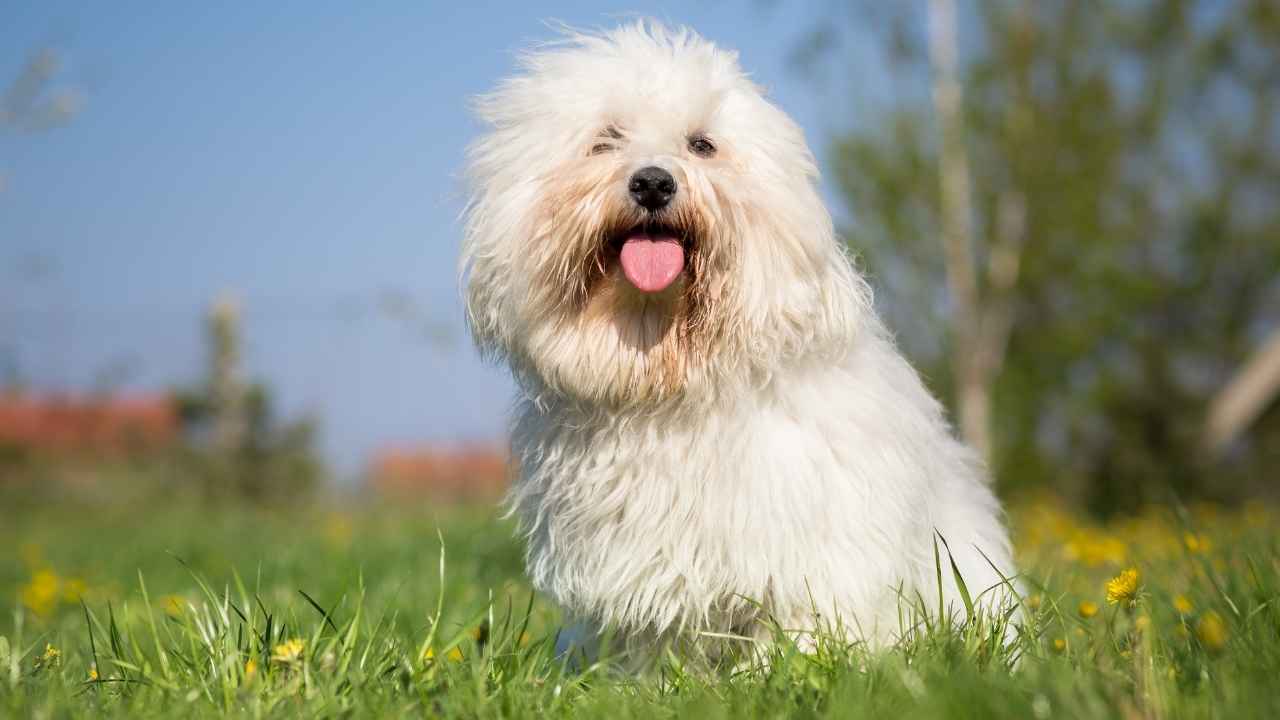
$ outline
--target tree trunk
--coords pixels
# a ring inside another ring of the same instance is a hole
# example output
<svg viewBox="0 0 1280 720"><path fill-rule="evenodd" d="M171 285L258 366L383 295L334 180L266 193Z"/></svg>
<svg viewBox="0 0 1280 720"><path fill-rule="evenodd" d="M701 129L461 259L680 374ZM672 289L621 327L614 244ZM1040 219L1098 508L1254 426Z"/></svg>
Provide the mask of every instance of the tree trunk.
<svg viewBox="0 0 1280 720"><path fill-rule="evenodd" d="M209 314L208 325L210 359L209 396L213 417L213 444L220 451L226 453L237 451L244 445L248 428L245 410L245 388L241 373L241 343L240 316L238 303L229 295L224 295L215 302Z"/></svg>
<svg viewBox="0 0 1280 720"><path fill-rule="evenodd" d="M969 160L965 140L962 85L959 81L957 27L954 0L929 0L929 50L933 72L933 100L941 135L940 160L940 221L947 280L951 296L953 348L952 368L956 383L956 402L960 436L989 463L992 452L992 395L994 382L1003 366L1014 318L1014 295L1026 233L1026 197L1015 189L999 194L994 237L989 244L986 298L980 295L975 255ZM1011 104L1008 120L1012 124L1017 108ZM1024 13L1019 19L1027 30L1030 22Z"/></svg>
<svg viewBox="0 0 1280 720"><path fill-rule="evenodd" d="M1203 436L1203 444L1211 455L1219 455L1261 414L1280 391L1280 329L1276 329L1270 336L1246 361L1241 368L1211 400Z"/></svg>
<svg viewBox="0 0 1280 720"><path fill-rule="evenodd" d="M974 264L969 169L964 134L962 89L958 79L957 19L953 0L929 0L929 52L933 69L933 101L941 132L940 165L940 220L947 278L951 299L953 346L952 367L957 386L957 412L961 436L986 459L991 449L989 430L990 383L978 353L979 320L977 279Z"/></svg>

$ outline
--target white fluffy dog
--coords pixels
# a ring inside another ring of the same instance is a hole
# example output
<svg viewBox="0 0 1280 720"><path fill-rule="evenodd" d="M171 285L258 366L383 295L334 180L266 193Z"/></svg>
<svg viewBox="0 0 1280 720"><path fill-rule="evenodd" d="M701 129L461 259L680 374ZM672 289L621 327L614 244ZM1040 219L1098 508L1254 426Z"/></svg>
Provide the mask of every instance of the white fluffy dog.
<svg viewBox="0 0 1280 720"><path fill-rule="evenodd" d="M943 537L971 593L988 605L1001 596L1001 574L1012 575L1008 540L980 461L954 438L941 408L897 349L874 312L869 288L846 256L815 186L818 171L800 129L740 70L735 56L690 32L642 22L599 34L574 33L522 56L521 72L478 100L478 113L490 129L470 150L471 189L462 258L469 325L482 352L509 363L520 388L511 443L520 471L510 496L528 540L527 567L534 583L580 622L563 639L585 644L606 627L639 651L673 640L696 645L727 635L761 638L774 626L799 633L830 627L879 647L901 633L902 597L938 604L935 532ZM943 549L943 599L955 610L961 598Z"/></svg>

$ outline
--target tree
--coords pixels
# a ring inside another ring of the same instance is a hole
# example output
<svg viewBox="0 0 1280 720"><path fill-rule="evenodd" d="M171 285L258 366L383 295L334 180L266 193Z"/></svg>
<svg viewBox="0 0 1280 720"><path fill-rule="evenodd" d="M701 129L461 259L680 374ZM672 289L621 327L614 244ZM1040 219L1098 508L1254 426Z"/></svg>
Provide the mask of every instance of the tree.
<svg viewBox="0 0 1280 720"><path fill-rule="evenodd" d="M44 131L67 123L81 111L85 104L84 92L74 87L55 88L54 84L62 68L63 62L60 53L50 48L44 48L32 53L0 97L0 131L33 133ZM22 385L22 369L19 360L18 342L11 337L13 331L8 322L0 322L0 390L20 389ZM37 257L28 259L20 270L23 281L42 276L48 269L43 267L45 260ZM8 180L0 167L0 194L5 190Z"/></svg>
<svg viewBox="0 0 1280 720"><path fill-rule="evenodd" d="M0 98L0 129L18 132L40 132L66 124L82 110L85 104L85 94L79 89L71 86L55 87L55 82L63 66L62 56L53 48L42 48L32 53ZM0 190L4 189L5 178L0 174Z"/></svg>
<svg viewBox="0 0 1280 720"><path fill-rule="evenodd" d="M1235 497L1262 489L1276 458L1280 416L1272 401L1258 401L1253 424L1217 460L1202 451L1209 402L1280 324L1280 130L1275 120L1280 88L1280 6L1261 0L1228 4L1192 0L1011 2L988 0L962 6L958 22L947 22L950 0L931 0L930 6L903 3L890 12L886 57L907 82L895 105L866 130L852 131L835 144L834 176L854 218L844 233L873 276L891 324L902 333L902 344L956 408L965 436L988 453L1002 487L1013 489L1045 484L1102 512L1166 498L1168 487L1184 496ZM949 48L957 28L973 30Z"/></svg>
<svg viewBox="0 0 1280 720"><path fill-rule="evenodd" d="M242 365L240 305L230 294L224 294L213 303L206 318L206 335L209 358L206 378L201 384L173 391L188 441L184 455L189 473L214 496L242 497L259 501L298 501L313 492L321 482L326 471L314 448L316 427L310 419L288 422L278 419L271 390L263 383L245 381Z"/></svg>
<svg viewBox="0 0 1280 720"><path fill-rule="evenodd" d="M985 273L987 292L980 293L971 210L970 174L963 110L963 89L958 77L958 31L954 0L929 0L929 55L933 70L933 103L939 127L939 219L947 283L951 299L953 348L951 368L957 387L955 400L961 434L986 460L991 456L991 386L1003 363L1012 320L1010 291L1016 282L1024 235L1025 201L1020 191L1009 190L999 198L999 215Z"/></svg>

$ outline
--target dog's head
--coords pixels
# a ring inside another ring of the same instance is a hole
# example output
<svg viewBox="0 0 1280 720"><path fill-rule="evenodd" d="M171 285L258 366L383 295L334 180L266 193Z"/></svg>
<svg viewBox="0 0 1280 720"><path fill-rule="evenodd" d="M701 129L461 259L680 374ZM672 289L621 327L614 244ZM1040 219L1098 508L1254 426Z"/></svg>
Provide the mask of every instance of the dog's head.
<svg viewBox="0 0 1280 720"><path fill-rule="evenodd" d="M689 32L641 22L602 34L573 34L522 56L522 72L477 101L478 113L490 129L470 150L469 176L472 188L462 257L469 326L482 351L508 360L523 383L589 403L614 406L648 404L676 398L710 397L742 382L761 382L781 364L809 354L842 351L870 306L869 293L844 256L815 187L816 167L799 128L740 71L736 57Z"/></svg>

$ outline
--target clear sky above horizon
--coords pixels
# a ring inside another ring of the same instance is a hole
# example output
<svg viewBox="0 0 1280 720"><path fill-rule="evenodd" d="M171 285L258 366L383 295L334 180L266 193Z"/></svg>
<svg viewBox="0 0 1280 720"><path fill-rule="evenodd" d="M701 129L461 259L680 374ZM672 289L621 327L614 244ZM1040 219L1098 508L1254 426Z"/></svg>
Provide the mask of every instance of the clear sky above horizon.
<svg viewBox="0 0 1280 720"><path fill-rule="evenodd" d="M551 19L588 27L613 24L639 11L672 24L688 24L710 39L740 50L742 64L804 128L821 162L827 138L848 124L843 86L808 81L788 61L815 20L810 4L708 1L623 5L610 2L349 4L306 2L207 4L41 2L0 9L0 88L9 83L33 49L54 45L69 62L58 83L82 89L88 104L69 125L39 134L0 133L0 334L29 386L48 391L87 390L103 384L131 389L157 389L198 381L204 364L201 317L215 295L235 293L244 308L247 370L273 387L285 414L312 413L320 420L324 453L347 475L359 470L370 450L382 445L501 438L512 386L504 371L480 363L463 330L456 278L463 149L478 131L465 103L511 70L514 50L553 34L542 22ZM386 311L389 297L406 297L453 341L441 345Z"/></svg>

